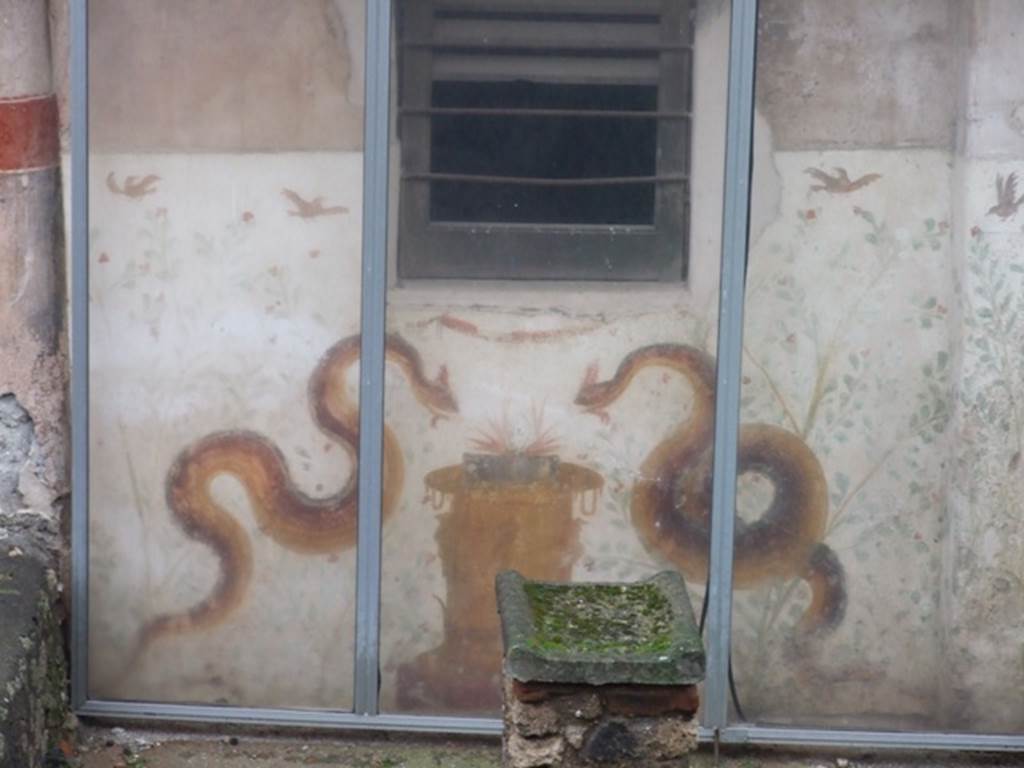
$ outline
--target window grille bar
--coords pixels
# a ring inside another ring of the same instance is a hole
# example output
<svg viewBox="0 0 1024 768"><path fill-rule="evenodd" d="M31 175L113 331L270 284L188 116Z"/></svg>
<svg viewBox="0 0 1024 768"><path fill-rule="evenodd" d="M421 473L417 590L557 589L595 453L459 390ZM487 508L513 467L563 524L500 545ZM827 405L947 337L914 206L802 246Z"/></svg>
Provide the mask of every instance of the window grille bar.
<svg viewBox="0 0 1024 768"><path fill-rule="evenodd" d="M364 124L364 176L363 199L360 384L359 395L360 426L358 472L358 511L355 642L354 712L358 715L376 715L379 707L379 665L382 475L382 444L384 413L384 378L388 193L388 170L391 2L368 2L366 21L366 94Z"/></svg>
<svg viewBox="0 0 1024 768"><path fill-rule="evenodd" d="M648 176L575 178L522 177L430 172L403 174L401 178L405 181L438 181L525 186L558 187L579 187L614 186L642 184L685 183L689 178L684 174L668 174Z"/></svg>
<svg viewBox="0 0 1024 768"><path fill-rule="evenodd" d="M591 0L569 2L561 0L556 10L549 0L534 0L530 2L492 2L488 0L474 0L470 3L451 3L444 0L435 0L436 6L433 14L437 19L517 21L570 22L634 23L638 24L657 23L660 17L660 0L640 3L635 0L625 0L612 6L596 3Z"/></svg>
<svg viewBox="0 0 1024 768"><path fill-rule="evenodd" d="M569 56L594 54L599 55L618 54L627 56L632 53L655 54L666 51L688 51L692 48L689 44L659 43L643 44L639 43L621 44L612 43L604 44L589 42L581 44L575 44L571 41L560 42L556 45L550 44L508 43L488 43L482 40L461 42L448 41L404 40L401 45L406 48L425 49L435 51L456 52L463 55L469 54L488 55L495 53L514 55L520 52L531 55L544 54Z"/></svg>
<svg viewBox="0 0 1024 768"><path fill-rule="evenodd" d="M729 718L728 677L731 651L733 560L743 323L745 276L749 229L749 202L752 156L757 0L732 0L727 101L726 143L717 357L717 370L710 555L710 569L708 583L708 654L704 724L713 729L725 729Z"/></svg>
<svg viewBox="0 0 1024 768"><path fill-rule="evenodd" d="M616 110L594 109L555 109L533 108L477 108L443 107L428 107L426 108L401 108L398 113L402 116L431 116L435 115L468 116L482 116L549 117L619 118L655 120L688 120L692 116L690 112L678 110Z"/></svg>

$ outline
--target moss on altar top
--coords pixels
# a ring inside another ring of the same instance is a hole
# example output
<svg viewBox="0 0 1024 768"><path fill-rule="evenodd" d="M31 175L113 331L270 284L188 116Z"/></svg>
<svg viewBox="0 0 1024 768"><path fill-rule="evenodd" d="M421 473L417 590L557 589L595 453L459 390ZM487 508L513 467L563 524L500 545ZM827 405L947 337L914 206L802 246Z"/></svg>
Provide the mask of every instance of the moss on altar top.
<svg viewBox="0 0 1024 768"><path fill-rule="evenodd" d="M637 583L585 583L569 584L528 581L514 571L500 573L496 583L505 649L506 673L523 682L583 683L588 684L631 683L649 685L691 684L704 679L703 646L683 579L677 572L664 572Z"/></svg>
<svg viewBox="0 0 1024 768"><path fill-rule="evenodd" d="M561 586L531 582L523 585L534 615L535 632L528 642L539 650L569 653L653 653L670 649L672 642L671 626L672 616L671 607L665 596L650 582L629 585L583 584Z"/></svg>

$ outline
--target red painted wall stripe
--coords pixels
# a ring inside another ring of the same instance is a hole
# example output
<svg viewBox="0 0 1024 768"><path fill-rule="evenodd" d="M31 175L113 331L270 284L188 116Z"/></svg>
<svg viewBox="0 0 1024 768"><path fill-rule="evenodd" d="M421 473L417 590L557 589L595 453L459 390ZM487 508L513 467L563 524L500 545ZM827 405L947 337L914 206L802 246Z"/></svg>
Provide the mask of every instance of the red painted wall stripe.
<svg viewBox="0 0 1024 768"><path fill-rule="evenodd" d="M56 98L53 94L0 100L0 172L13 172L52 167L59 164L58 112Z"/></svg>

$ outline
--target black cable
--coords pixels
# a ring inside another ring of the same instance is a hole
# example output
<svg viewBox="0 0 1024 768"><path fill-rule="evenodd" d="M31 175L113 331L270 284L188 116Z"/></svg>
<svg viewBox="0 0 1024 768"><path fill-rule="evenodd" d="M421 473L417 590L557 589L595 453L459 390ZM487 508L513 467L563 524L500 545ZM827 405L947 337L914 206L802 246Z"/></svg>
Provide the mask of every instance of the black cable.
<svg viewBox="0 0 1024 768"><path fill-rule="evenodd" d="M747 720L739 701L734 678L731 650L730 651L727 670L728 674L728 680L730 692L733 704L740 721L746 722Z"/></svg>
<svg viewBox="0 0 1024 768"><path fill-rule="evenodd" d="M741 721L746 721L746 717L740 704L734 677L732 659L731 648L730 648L728 660L727 671L728 682L732 701L736 713ZM703 597L699 623L699 635L703 637L709 601L709 590L706 585ZM710 581L710 572L706 584Z"/></svg>
<svg viewBox="0 0 1024 768"><path fill-rule="evenodd" d="M704 628L707 614L709 600L708 599L708 592L707 581L703 597L699 625L699 634L703 637Z"/></svg>

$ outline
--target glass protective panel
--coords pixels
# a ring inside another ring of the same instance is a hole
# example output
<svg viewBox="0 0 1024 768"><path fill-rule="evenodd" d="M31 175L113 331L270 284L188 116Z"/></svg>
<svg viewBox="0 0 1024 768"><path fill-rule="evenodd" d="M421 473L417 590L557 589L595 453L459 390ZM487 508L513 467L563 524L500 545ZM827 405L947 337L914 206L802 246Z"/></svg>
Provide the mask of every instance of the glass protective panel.
<svg viewBox="0 0 1024 768"><path fill-rule="evenodd" d="M684 572L698 613L706 574L714 387L729 16L726 3L679 0L525 2L461 2L406 0L395 4L397 29L393 213L392 280L388 296L389 365L386 372L386 452L381 639L383 712L493 716L501 710L501 642L494 593L495 573L513 567L530 578L588 581L636 580L667 568ZM684 477L695 485L690 504L680 513L672 495Z"/></svg>
<svg viewBox="0 0 1024 768"><path fill-rule="evenodd" d="M90 360L90 696L94 698L348 709L352 698L356 510L355 463L357 408L353 366L358 359L361 230L364 6L360 0L183 0L90 0L91 111Z"/></svg>
<svg viewBox="0 0 1024 768"><path fill-rule="evenodd" d="M1024 2L841 2L765 0L760 9L753 219L746 302L733 651L737 718L759 723L845 728L1018 732L1024 727L1022 644L1024 625L1024 551L1020 521L1024 308L1021 176L1024 164L1021 79L1016 74L1024 23Z"/></svg>

